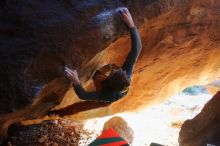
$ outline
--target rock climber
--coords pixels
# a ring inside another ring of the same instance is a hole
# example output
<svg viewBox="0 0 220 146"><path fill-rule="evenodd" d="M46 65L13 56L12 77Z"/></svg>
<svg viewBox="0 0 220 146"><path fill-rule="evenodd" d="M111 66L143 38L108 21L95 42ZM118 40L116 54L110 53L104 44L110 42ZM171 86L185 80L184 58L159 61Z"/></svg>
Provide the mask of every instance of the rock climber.
<svg viewBox="0 0 220 146"><path fill-rule="evenodd" d="M65 68L64 73L65 71L65 76L71 81L75 91L79 98L85 100L93 100L107 102L111 103L120 99L126 95L128 91L131 81L131 79L132 71L139 55L142 47L140 35L136 26L135 25L131 15L128 9L126 8L121 8L118 12L123 22L126 24L130 31L130 34L132 45L131 51L129 53L122 67L119 67L113 64L109 64L102 67L94 73L93 79L96 89L96 91L88 92L81 86L77 71L66 67Z"/></svg>

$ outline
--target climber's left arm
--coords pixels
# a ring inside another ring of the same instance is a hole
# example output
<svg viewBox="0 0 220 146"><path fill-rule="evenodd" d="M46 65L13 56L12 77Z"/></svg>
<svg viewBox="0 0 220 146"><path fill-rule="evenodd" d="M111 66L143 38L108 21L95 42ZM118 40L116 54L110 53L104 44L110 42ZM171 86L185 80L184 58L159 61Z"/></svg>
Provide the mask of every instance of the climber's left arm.
<svg viewBox="0 0 220 146"><path fill-rule="evenodd" d="M141 51L142 46L141 39L140 35L136 26L135 25L131 15L128 9L127 8L123 8L119 10L119 11L121 18L125 24L126 24L130 31L131 42L131 46L132 46L130 51L122 67L123 70L125 70L129 78L131 77L132 71L139 55Z"/></svg>
<svg viewBox="0 0 220 146"><path fill-rule="evenodd" d="M130 31L131 41L132 47L122 67L123 70L125 70L129 78L131 77L132 71L137 60L141 51L142 45L140 35L136 26L135 26L131 28L130 27Z"/></svg>

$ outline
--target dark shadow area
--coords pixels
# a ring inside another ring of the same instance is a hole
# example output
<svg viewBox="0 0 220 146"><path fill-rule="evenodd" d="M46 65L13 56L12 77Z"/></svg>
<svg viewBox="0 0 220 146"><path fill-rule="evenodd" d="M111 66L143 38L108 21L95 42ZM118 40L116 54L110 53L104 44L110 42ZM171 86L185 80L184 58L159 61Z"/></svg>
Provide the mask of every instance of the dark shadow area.
<svg viewBox="0 0 220 146"><path fill-rule="evenodd" d="M103 107L109 106L112 103L108 103L96 101L85 101L81 102L75 103L71 105L61 109L57 110L50 111L48 114L49 116L54 115L58 115L62 117L63 116L69 115L73 115L83 111L90 110Z"/></svg>
<svg viewBox="0 0 220 146"><path fill-rule="evenodd" d="M213 145L220 146L220 125L218 125L216 128L215 132L211 138L209 138L209 141L208 139L207 144L212 144ZM217 122L219 123L219 121Z"/></svg>
<svg viewBox="0 0 220 146"><path fill-rule="evenodd" d="M0 3L0 8L4 8L6 5L6 0L1 0Z"/></svg>

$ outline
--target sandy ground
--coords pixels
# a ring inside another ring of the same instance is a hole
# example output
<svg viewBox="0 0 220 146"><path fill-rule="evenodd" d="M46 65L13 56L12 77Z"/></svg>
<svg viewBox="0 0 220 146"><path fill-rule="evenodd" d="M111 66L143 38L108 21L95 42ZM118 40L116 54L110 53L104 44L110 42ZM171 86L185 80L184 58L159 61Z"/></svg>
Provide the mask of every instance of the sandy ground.
<svg viewBox="0 0 220 146"><path fill-rule="evenodd" d="M187 119L191 119L200 112L204 105L212 96L208 94L202 93L193 96L185 93L181 93L172 97L165 102L153 107L139 112L133 113L123 113L107 117L94 119L87 121L84 128L94 131L99 135L101 131L104 123L105 122L112 117L119 116L126 120L129 125L134 131L134 137L133 146L148 146L152 142L160 143L160 144L172 146L178 146L178 134L180 130L182 123Z"/></svg>

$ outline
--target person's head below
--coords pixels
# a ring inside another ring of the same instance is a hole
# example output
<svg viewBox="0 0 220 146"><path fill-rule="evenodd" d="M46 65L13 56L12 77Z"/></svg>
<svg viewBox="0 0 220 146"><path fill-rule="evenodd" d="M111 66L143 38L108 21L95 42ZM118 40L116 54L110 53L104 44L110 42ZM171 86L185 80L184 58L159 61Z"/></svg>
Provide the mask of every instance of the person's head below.
<svg viewBox="0 0 220 146"><path fill-rule="evenodd" d="M109 89L113 91L119 92L124 90L130 85L130 81L125 71L120 68L118 69L113 70L106 80L103 81L103 87L107 89Z"/></svg>

